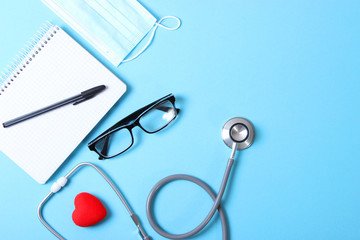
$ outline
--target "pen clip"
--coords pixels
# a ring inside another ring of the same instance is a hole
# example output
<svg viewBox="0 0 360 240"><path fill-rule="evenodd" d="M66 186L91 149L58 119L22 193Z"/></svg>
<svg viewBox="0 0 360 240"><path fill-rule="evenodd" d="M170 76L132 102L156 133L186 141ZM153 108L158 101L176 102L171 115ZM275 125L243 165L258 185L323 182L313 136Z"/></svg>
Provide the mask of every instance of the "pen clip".
<svg viewBox="0 0 360 240"><path fill-rule="evenodd" d="M92 98L98 94L99 92L103 91L106 87L105 85L102 85L95 87L91 89L85 91L81 93L81 98L72 105L76 105L87 100Z"/></svg>
<svg viewBox="0 0 360 240"><path fill-rule="evenodd" d="M83 102L88 100L89 99L93 98L95 96L90 96L88 97L84 97L75 102L73 105L77 105Z"/></svg>

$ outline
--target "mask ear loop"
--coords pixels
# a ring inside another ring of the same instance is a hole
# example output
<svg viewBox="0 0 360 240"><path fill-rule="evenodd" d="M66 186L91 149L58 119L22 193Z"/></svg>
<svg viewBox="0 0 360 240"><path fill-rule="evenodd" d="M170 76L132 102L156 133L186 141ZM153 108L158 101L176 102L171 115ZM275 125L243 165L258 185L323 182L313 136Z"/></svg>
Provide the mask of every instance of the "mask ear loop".
<svg viewBox="0 0 360 240"><path fill-rule="evenodd" d="M164 16L166 17L162 17L159 21L155 23L155 25L154 29L153 29L149 40L143 48L137 53L132 57L127 59L124 59L121 63L132 61L145 51L149 46L153 40L156 31L158 27L161 27L168 30L177 30L181 25L181 21L178 17L172 16ZM169 27L162 24L160 23L164 20L170 18L174 19L177 21L177 25L174 27Z"/></svg>

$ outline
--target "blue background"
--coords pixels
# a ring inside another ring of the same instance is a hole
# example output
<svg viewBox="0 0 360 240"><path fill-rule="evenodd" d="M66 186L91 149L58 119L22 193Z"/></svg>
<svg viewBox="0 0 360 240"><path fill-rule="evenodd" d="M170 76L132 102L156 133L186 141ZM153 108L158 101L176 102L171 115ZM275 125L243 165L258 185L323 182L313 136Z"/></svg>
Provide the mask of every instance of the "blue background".
<svg viewBox="0 0 360 240"><path fill-rule="evenodd" d="M182 27L176 31L159 30L151 47L135 61L114 67L40 1L3 1L0 8L0 66L5 67L46 20L59 25L128 85L128 91L97 127L90 133L46 185L39 185L4 155L0 153L0 225L1 239L55 239L37 219L37 206L49 190L52 183L78 163L85 161L96 163L114 180L140 218L147 233L155 239L163 239L149 226L145 211L146 198L153 185L163 177L176 173L190 174L206 181L214 190L218 190L230 151L223 143L220 135L221 127L230 117L241 116L251 119L256 129L256 139L252 147L239 153L223 202L230 225L231 239L360 239L360 155L359 151L360 55L360 1L311 0L295 1L278 0L272 1L194 1L142 0L142 4L158 18L167 15L179 16L182 20ZM51 199L44 209L44 217L57 230L68 239L139 239L135 229L123 206L112 191L94 170L87 168L77 173L63 191ZM99 162L95 154L87 149L87 143L118 120L144 105L171 92L177 97L177 106L183 110L176 122L159 134L147 135L137 129L135 146L121 157ZM164 228L173 233L181 233L192 229L204 218L213 203L204 191L189 183L178 181L167 186L159 193L155 207L157 218ZM84 190L100 198L109 210L109 217L100 225L88 228L80 228L74 225L71 218L74 197ZM209 226L195 239L221 239L220 221L217 214Z"/></svg>

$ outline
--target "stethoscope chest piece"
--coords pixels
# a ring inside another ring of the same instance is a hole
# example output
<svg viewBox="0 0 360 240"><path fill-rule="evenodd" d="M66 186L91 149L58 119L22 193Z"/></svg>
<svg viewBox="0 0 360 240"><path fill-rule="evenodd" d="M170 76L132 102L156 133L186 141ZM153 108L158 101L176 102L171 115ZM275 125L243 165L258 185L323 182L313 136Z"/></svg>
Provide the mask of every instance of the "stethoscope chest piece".
<svg viewBox="0 0 360 240"><path fill-rule="evenodd" d="M253 142L254 140L255 132L254 127L250 121L244 118L239 117L235 117L227 121L223 127L222 132L222 137L226 145L230 148L232 148L234 143L237 143L237 150L240 150L248 148Z"/></svg>

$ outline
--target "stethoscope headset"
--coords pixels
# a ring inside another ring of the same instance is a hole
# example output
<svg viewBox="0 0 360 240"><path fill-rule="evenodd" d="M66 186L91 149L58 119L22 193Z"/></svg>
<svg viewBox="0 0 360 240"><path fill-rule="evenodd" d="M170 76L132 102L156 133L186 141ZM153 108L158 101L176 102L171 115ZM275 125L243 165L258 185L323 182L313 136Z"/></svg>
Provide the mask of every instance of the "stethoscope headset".
<svg viewBox="0 0 360 240"><path fill-rule="evenodd" d="M190 175L178 174L166 177L161 180L152 188L147 199L146 208L147 217L150 224L157 233L166 238L173 239L184 239L192 237L203 229L210 221L213 217L216 211L218 210L222 226L222 239L225 240L229 239L228 225L226 219L224 210L221 206L221 201L226 188L232 166L233 166L236 151L246 149L254 142L255 130L251 122L244 118L236 117L227 121L223 127L221 135L226 145L232 149L220 187L218 194L214 193L212 189L203 181ZM172 234L163 230L154 219L153 211L152 210L154 199L158 191L166 184L176 180L186 180L195 183L204 189L214 201L213 205L206 217L199 225L189 232L181 234ZM68 178L70 178L76 170L83 166L91 166L106 180L118 196L126 208L138 229L139 233L143 240L149 240L151 239L145 232L141 225L139 220L130 207L120 192L103 171L102 171L96 166L90 163L81 163L76 166L66 175L57 180L52 186L49 194L43 199L38 208L38 216L40 220L48 230L54 234L58 238L63 240L64 238L51 227L42 217L42 208L45 202L49 200L51 196L57 192L66 185Z"/></svg>

